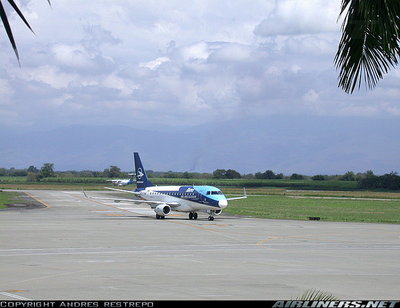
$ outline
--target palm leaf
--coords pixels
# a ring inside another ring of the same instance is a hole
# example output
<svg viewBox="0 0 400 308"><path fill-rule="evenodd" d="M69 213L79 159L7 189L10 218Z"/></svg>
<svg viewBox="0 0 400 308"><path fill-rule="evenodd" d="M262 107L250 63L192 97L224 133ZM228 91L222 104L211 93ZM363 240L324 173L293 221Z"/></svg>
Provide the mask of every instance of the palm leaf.
<svg viewBox="0 0 400 308"><path fill-rule="evenodd" d="M16 45L8 19L6 13L2 4L1 0L0 1L0 16L2 21L8 37L15 53L18 60L19 62L19 56L18 51Z"/></svg>
<svg viewBox="0 0 400 308"><path fill-rule="evenodd" d="M400 47L399 43L400 33L400 0L342 0L341 17L347 9L347 11L342 27L342 35L334 61L339 72L339 86L348 93L352 93L356 87L360 88L362 81L370 89L376 86L377 82L393 67L398 64L400 53Z"/></svg>
<svg viewBox="0 0 400 308"><path fill-rule="evenodd" d="M33 31L29 24L22 13L19 9L18 7L13 0L8 0L8 1L10 4L14 9L20 17L24 22L29 29L33 32Z"/></svg>
<svg viewBox="0 0 400 308"><path fill-rule="evenodd" d="M0 0L0 16L10 42L12 46L19 63L19 56L17 48L15 41L10 24L9 23L5 10L2 3L2 0ZM33 32L32 28L31 27L26 19L18 7L15 3L14 0L7 0L8 2L16 12L18 15L23 21L28 28ZM47 0L50 6L51 6L50 0Z"/></svg>
<svg viewBox="0 0 400 308"><path fill-rule="evenodd" d="M298 298L295 300L311 301L313 300L318 301L316 300L323 301L333 301L338 299L333 295L329 293L319 290L313 289L309 289L311 290L308 290Z"/></svg>

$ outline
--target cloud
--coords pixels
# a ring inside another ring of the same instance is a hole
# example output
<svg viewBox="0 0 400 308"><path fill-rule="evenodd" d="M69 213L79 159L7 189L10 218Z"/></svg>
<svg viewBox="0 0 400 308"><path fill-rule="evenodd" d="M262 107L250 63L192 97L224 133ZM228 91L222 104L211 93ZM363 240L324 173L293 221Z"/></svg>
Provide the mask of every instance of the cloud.
<svg viewBox="0 0 400 308"><path fill-rule="evenodd" d="M23 69L23 71L18 74L19 78L26 81L35 81L46 85L56 89L64 89L68 88L70 84L77 80L79 78L78 74L74 73L70 73L64 72L59 68L55 66L43 65L35 68Z"/></svg>
<svg viewBox="0 0 400 308"><path fill-rule="evenodd" d="M54 118L54 122L92 122L107 123L111 121L127 124L153 122L157 125L193 125L263 115L311 114L344 116L348 113L364 116L393 116L398 114L397 100L398 96L397 86L400 74L393 74L384 80L374 92L364 92L351 96L345 95L338 88L333 59L340 33L336 20L340 3L318 0L296 1L292 0L227 2L201 1L188 4L180 1L162 1L155 3L146 1L94 3L60 0L51 8L39 1L28 1L26 8L32 18L32 25L38 33L35 39L22 27L16 26L23 34L19 41L22 69L17 68L12 52L0 59L2 70L1 92L11 103L2 109L15 115L16 122L44 123L50 113ZM22 103L28 101L36 107L29 113Z"/></svg>
<svg viewBox="0 0 400 308"><path fill-rule="evenodd" d="M2 96L2 100L1 100L0 104L5 104L14 93L14 90L10 84L8 80L0 78L0 92Z"/></svg>
<svg viewBox="0 0 400 308"><path fill-rule="evenodd" d="M304 101L314 103L318 101L319 97L319 95L315 90L311 89L309 91L302 96L302 98Z"/></svg>
<svg viewBox="0 0 400 308"><path fill-rule="evenodd" d="M76 68L87 68L93 66L93 56L88 53L86 49L82 46L78 45L73 45L57 44L52 47L52 51L54 55L55 60L59 62L62 66L63 65Z"/></svg>
<svg viewBox="0 0 400 308"><path fill-rule="evenodd" d="M339 13L340 3L337 1L315 0L305 0L301 1L293 0L276 0L274 7L266 18L255 28L254 33L259 36L266 37L280 35L294 35L315 34L323 32L331 32L337 31L338 26L336 24L337 17Z"/></svg>
<svg viewBox="0 0 400 308"><path fill-rule="evenodd" d="M166 62L168 62L171 60L167 57L160 57L156 59L148 62L142 63L139 64L140 67L144 67L153 70L157 69L160 65Z"/></svg>

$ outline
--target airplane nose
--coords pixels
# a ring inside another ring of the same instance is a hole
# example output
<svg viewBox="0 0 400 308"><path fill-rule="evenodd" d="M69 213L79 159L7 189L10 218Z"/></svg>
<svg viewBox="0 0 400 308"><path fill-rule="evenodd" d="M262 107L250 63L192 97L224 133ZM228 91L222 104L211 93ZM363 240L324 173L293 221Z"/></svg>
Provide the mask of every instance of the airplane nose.
<svg viewBox="0 0 400 308"><path fill-rule="evenodd" d="M218 204L220 206L218 207L225 208L228 204L227 200L220 200Z"/></svg>

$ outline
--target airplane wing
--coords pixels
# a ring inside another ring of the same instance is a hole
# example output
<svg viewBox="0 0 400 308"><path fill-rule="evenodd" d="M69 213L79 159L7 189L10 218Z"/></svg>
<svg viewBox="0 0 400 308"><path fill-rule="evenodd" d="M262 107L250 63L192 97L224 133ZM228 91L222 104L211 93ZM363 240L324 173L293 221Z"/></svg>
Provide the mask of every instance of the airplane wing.
<svg viewBox="0 0 400 308"><path fill-rule="evenodd" d="M247 194L245 188L243 188L244 192L244 195L240 197L227 198L226 200L228 201L233 200L243 199L247 198Z"/></svg>
<svg viewBox="0 0 400 308"><path fill-rule="evenodd" d="M139 192L135 192L130 190L119 189L107 187L103 187L106 189L109 189L110 190L122 192L134 194L136 195L140 195L140 193Z"/></svg>
<svg viewBox="0 0 400 308"><path fill-rule="evenodd" d="M150 205L151 208L153 208L160 204L166 204L172 207L176 207L180 205L179 203L175 202L168 202L156 201L137 199L116 198L96 197L88 196L84 190L82 190L85 197L89 199L106 200L111 200L117 203L120 202L129 202L137 204L145 203ZM122 192L131 193L136 195L140 194L136 192L119 189L104 187L105 188L111 190Z"/></svg>

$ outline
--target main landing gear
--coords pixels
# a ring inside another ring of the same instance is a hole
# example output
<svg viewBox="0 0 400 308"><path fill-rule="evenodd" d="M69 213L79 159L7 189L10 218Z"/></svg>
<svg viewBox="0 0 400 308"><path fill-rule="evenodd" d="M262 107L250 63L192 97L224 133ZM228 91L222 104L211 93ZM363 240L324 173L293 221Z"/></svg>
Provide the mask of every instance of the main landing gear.
<svg viewBox="0 0 400 308"><path fill-rule="evenodd" d="M193 220L191 219L196 220L197 220L198 216L199 215L195 212L189 212L189 220Z"/></svg>
<svg viewBox="0 0 400 308"><path fill-rule="evenodd" d="M156 214L156 219L165 219L165 216Z"/></svg>
<svg viewBox="0 0 400 308"><path fill-rule="evenodd" d="M197 220L198 218L198 214L195 212L190 212L189 215L189 220ZM208 218L209 221L213 221L214 220L214 216L210 215Z"/></svg>

